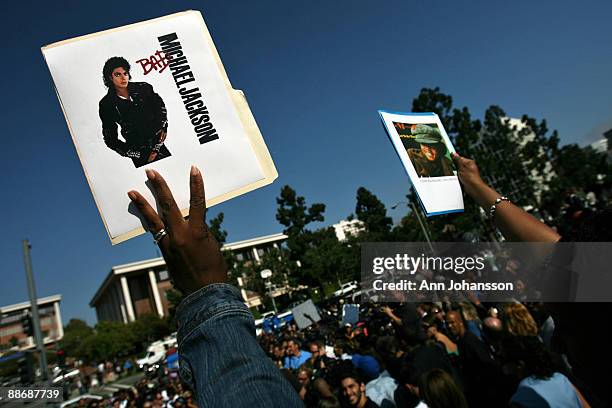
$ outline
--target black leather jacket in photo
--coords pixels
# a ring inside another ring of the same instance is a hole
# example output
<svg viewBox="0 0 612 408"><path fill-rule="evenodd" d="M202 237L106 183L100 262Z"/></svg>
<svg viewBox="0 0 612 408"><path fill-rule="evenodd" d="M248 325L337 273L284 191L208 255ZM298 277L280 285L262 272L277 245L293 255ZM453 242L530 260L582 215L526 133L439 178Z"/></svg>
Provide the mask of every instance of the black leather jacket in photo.
<svg viewBox="0 0 612 408"><path fill-rule="evenodd" d="M143 82L132 82L128 84L129 99L120 98L116 93L114 88L109 90L107 94L99 102L99 114L102 121L102 131L105 144L122 156L138 159L146 158L153 151L159 152L164 143L159 143L159 130L167 131L167 112L162 98L154 92L153 88L150 84ZM117 125L121 126L121 135L125 141L119 140Z"/></svg>

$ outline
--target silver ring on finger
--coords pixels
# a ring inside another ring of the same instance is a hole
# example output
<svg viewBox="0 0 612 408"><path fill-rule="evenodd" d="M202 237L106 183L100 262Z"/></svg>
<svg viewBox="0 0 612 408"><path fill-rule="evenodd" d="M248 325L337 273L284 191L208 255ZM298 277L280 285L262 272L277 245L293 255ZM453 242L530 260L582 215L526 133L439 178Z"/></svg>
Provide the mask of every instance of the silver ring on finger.
<svg viewBox="0 0 612 408"><path fill-rule="evenodd" d="M153 240L156 245L159 245L159 242L168 234L164 227L162 229L157 232L153 234Z"/></svg>

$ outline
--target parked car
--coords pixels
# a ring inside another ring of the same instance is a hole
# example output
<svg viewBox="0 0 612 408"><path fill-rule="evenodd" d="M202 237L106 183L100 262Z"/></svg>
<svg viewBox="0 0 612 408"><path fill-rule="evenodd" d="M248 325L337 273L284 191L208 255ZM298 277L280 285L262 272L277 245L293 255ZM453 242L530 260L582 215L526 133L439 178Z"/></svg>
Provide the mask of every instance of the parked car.
<svg viewBox="0 0 612 408"><path fill-rule="evenodd" d="M352 282L343 283L340 288L336 291L334 292L334 296L342 296L346 294L350 293L358 288L358 285L356 281L350 281Z"/></svg>
<svg viewBox="0 0 612 408"><path fill-rule="evenodd" d="M147 348L147 352L145 356L137 360L136 364L139 369L142 369L154 367L157 363L161 362L166 356L166 352L167 350L177 346L177 341L175 336L170 336L162 340L157 341L153 343Z"/></svg>
<svg viewBox="0 0 612 408"><path fill-rule="evenodd" d="M148 351L144 357L137 360L136 362L139 369L143 369L154 366L154 365L162 360L165 356L165 349L161 349L163 350Z"/></svg>

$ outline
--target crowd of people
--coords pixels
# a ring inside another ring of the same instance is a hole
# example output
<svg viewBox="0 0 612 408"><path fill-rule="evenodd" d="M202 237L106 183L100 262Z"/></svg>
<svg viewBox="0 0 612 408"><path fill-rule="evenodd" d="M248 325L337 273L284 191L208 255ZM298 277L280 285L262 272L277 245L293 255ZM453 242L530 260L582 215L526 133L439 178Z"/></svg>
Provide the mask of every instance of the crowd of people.
<svg viewBox="0 0 612 408"><path fill-rule="evenodd" d="M136 384L128 388L123 388L106 397L94 397L86 395L71 406L75 407L98 407L127 408L135 407L142 408L193 408L198 407L195 401L194 394L179 378L177 372L165 369L157 375L152 377L148 376L139 380Z"/></svg>
<svg viewBox="0 0 612 408"><path fill-rule="evenodd" d="M288 379L307 407L487 407L505 407L511 402L519 406L563 406L584 407L589 406L582 394L587 386L575 377L563 354L556 351L551 342L554 319L542 304L507 303L503 304L486 304L465 301L458 303L424 303L362 304L359 323L342 325L338 305L322 310L322 321L298 331L294 321L280 329L260 334L259 341L269 357Z"/></svg>
<svg viewBox="0 0 612 408"><path fill-rule="evenodd" d="M206 210L203 177L198 168L192 167L190 175L191 200L188 220L183 218L163 177L153 169L145 171L154 191L160 214L139 192L131 191L127 194L144 217L160 248L176 286L187 295L176 311L182 378L193 390L199 406L367 407L578 407L605 406L609 381L594 368L600 365L606 370L610 366L606 351L592 336L601 333L601 326L590 318L610 312L608 304L542 303L512 302L485 304L473 293L460 302L410 303L362 303L358 322L340 327L337 303L322 309L323 320L302 330L291 324L255 338L253 319L237 289L227 283L227 269L217 243L204 222ZM603 211L583 220L581 227L563 236L502 196L482 180L475 162L455 154L453 158L465 193L490 214L491 220L508 241L555 243L561 241L610 241L610 211Z"/></svg>

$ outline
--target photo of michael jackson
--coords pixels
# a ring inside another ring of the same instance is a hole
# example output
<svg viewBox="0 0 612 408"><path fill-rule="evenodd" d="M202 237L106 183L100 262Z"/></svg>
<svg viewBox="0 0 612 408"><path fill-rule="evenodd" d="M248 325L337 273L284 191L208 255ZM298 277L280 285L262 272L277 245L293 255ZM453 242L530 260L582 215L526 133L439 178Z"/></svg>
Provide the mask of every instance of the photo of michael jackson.
<svg viewBox="0 0 612 408"><path fill-rule="evenodd" d="M99 115L102 122L102 133L105 144L120 155L124 157L129 157L137 168L172 155L164 144L167 134L168 125L166 107L161 97L155 92L150 84L143 82L131 82L130 65L124 57L112 57L105 62L103 69L103 81L109 92L99 101ZM121 129L121 140L118 133L118 124Z"/></svg>

